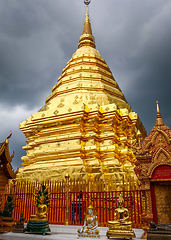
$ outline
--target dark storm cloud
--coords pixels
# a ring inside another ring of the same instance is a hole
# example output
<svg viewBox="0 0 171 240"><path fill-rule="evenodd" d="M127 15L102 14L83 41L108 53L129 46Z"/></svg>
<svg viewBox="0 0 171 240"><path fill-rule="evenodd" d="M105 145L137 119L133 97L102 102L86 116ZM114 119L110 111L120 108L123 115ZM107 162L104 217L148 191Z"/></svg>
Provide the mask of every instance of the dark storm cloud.
<svg viewBox="0 0 171 240"><path fill-rule="evenodd" d="M170 46L171 38L170 24L171 16L171 2L167 1L123 1L115 1L115 5L110 1L111 6L108 10L108 14L112 23L109 24L106 18L100 19L99 23L96 27L103 29L103 34L108 37L102 38L96 35L96 42L102 55L110 67L127 100L134 111L138 113L145 127L149 133L155 123L156 113L156 106L155 101L159 99L160 108L165 124L170 125L169 108L169 102L171 102L170 90L171 88L170 80L171 68L171 50ZM106 27L103 26L105 21Z"/></svg>
<svg viewBox="0 0 171 240"><path fill-rule="evenodd" d="M15 169L19 164L21 156L25 154L21 148L24 144L25 139L22 133L18 128L19 123L23 121L31 115L38 111L44 104L45 99L51 92L52 87L56 82L67 62L75 51L82 31L85 17L85 7L82 0L65 0L61 1L57 0L0 0L0 7L0 115L1 113L0 123L2 127L0 136L2 141L8 136L10 129L13 130L13 135L10 141L10 151L14 150L16 153L13 163ZM145 1L129 0L92 0L89 10L93 34L96 40L96 45L103 58L105 59L132 109L137 112L145 127L149 133L152 128L155 124L156 112L156 107L155 100L159 101L160 107L164 122L170 127L171 116L169 107L171 100L171 96L170 92L171 86L170 80L171 72L171 50L170 46L171 38L170 24L171 18L171 4L170 0L151 0Z"/></svg>
<svg viewBox="0 0 171 240"><path fill-rule="evenodd" d="M1 33L0 40L0 100L10 104L11 98L13 101L13 106L21 103L30 108L34 105L43 104L42 99L44 100L49 94L53 85L60 74L67 61L66 54L68 48L71 48L73 36L75 36L75 32L71 28L65 27L72 20L73 14L71 14L68 20L64 15L65 8L64 5L60 4L58 9L57 3L53 1L49 4L45 1L26 1L20 0L11 2L7 0L8 1L1 2L0 15L0 29ZM55 6L57 7L57 11L55 13ZM55 3L53 9L53 2ZM48 88L49 93L46 92Z"/></svg>

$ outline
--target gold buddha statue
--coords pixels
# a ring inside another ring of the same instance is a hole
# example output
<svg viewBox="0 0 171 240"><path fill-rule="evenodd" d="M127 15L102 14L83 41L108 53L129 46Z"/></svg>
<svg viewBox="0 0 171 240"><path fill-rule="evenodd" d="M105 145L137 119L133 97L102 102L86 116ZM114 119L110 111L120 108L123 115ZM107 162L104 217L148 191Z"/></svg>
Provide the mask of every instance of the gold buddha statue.
<svg viewBox="0 0 171 240"><path fill-rule="evenodd" d="M78 237L98 237L99 239L99 231L97 230L98 224L98 218L94 213L94 209L92 205L90 204L88 208L88 216L87 214L84 220L84 224L82 228L77 230L78 234Z"/></svg>
<svg viewBox="0 0 171 240"><path fill-rule="evenodd" d="M44 236L46 232L50 232L50 230L48 220L46 216L47 214L47 209L49 205L48 194L48 193L44 185L42 185L42 191L38 190L39 195L37 195L33 194L36 196L37 200L36 199L37 205L36 203L37 208L36 215L32 215L31 214L30 219L27 225L27 226L24 230L25 232L36 233L42 233Z"/></svg>
<svg viewBox="0 0 171 240"><path fill-rule="evenodd" d="M40 198L39 202L40 202L38 206L37 207L36 215L32 215L30 216L30 220L35 220L33 221L38 220L47 220L46 216L47 214L47 205L45 203L46 200L44 196L42 195Z"/></svg>
<svg viewBox="0 0 171 240"><path fill-rule="evenodd" d="M115 209L115 216L116 220L114 221L108 221L108 230L106 234L106 235L108 238L113 237L119 237L128 238L133 239L131 238L135 237L135 234L132 229L132 223L133 222L129 221L129 213L128 209L127 209L123 207L124 201L124 200L121 194L120 195L118 199L118 208Z"/></svg>

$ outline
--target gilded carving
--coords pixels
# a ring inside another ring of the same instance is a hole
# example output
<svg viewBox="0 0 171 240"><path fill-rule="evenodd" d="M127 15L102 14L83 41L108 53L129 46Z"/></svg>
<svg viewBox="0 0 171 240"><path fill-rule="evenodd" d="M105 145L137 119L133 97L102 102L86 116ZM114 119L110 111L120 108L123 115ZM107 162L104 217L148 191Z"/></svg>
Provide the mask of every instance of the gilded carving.
<svg viewBox="0 0 171 240"><path fill-rule="evenodd" d="M74 105L79 103L76 99L73 103Z"/></svg>
<svg viewBox="0 0 171 240"><path fill-rule="evenodd" d="M61 108L65 106L62 102L56 107Z"/></svg>
<svg viewBox="0 0 171 240"><path fill-rule="evenodd" d="M77 86L81 88L83 85L82 83L78 83Z"/></svg>
<svg viewBox="0 0 171 240"><path fill-rule="evenodd" d="M165 162L169 161L170 157L170 155L165 149L161 148L159 148L156 152L154 158L154 162L160 161L158 162L160 162L164 160ZM161 155L163 152L163 158Z"/></svg>
<svg viewBox="0 0 171 240"><path fill-rule="evenodd" d="M56 115L60 112L57 110L55 110L54 113Z"/></svg>
<svg viewBox="0 0 171 240"><path fill-rule="evenodd" d="M161 134L163 135L166 140L168 144L170 144L170 140L168 134L167 136L167 132L166 134L163 130L159 129L157 129L157 133L156 131L155 134L153 136L151 141L153 145L155 144L155 140L158 135Z"/></svg>

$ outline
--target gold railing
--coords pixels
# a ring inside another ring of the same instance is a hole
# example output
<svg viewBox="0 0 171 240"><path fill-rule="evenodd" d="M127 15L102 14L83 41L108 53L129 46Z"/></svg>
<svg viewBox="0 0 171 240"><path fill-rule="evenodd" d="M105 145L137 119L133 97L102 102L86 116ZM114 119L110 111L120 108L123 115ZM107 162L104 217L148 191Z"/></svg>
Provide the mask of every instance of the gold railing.
<svg viewBox="0 0 171 240"><path fill-rule="evenodd" d="M98 216L99 222L99 226L107 226L107 222L114 219L114 211L117 206L117 199L120 193L122 194L125 200L125 207L127 207L130 213L130 217L134 227L142 227L141 217L142 209L142 197L141 191L137 190L138 184L135 179L123 179L119 184L114 180L109 180L105 181L101 180L72 180L67 175L64 181L46 181L44 183L48 189L50 204L48 214L49 222L55 224L78 225L83 224L84 215L90 202L92 203ZM21 212L23 212L27 223L29 219L30 215L34 215L36 211L34 194L36 190L41 188L41 184L37 182L32 183L28 182L21 182L13 181L13 183L9 184L6 188L4 197L0 196L0 198L7 199L8 193L13 192L15 202L14 215L15 222L19 220Z"/></svg>

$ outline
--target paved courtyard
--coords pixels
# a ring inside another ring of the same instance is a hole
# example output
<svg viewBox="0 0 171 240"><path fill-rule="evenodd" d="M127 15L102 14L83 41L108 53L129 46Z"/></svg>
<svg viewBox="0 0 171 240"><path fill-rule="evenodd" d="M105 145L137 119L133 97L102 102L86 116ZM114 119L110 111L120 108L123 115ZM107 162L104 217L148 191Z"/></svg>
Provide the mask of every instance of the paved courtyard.
<svg viewBox="0 0 171 240"><path fill-rule="evenodd" d="M55 225L50 225L51 233L46 234L45 236L37 234L31 234L11 233L13 232L8 233L0 234L0 240L32 240L37 239L50 240L74 240L78 239L77 232L77 228L78 230L79 226L73 226ZM106 232L108 228L106 227L99 227L98 229L100 233L100 240L107 240L106 233ZM141 229L133 229L135 233L136 236L137 237L132 239L140 240L143 234L143 230ZM116 240L122 238L112 238Z"/></svg>

